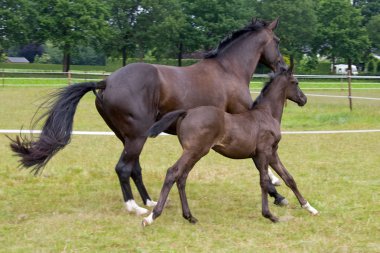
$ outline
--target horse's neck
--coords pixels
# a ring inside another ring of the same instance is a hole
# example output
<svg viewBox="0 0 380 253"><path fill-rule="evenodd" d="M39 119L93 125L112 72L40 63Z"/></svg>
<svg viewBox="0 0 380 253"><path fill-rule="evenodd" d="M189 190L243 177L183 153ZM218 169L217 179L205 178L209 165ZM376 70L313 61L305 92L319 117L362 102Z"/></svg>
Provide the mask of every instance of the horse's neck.
<svg viewBox="0 0 380 253"><path fill-rule="evenodd" d="M230 71L234 74L240 78L242 78L242 82L247 84L249 83L254 72L255 71L261 56L263 44L261 43L252 43L252 38L250 37L256 35L251 35L233 43L235 44L230 46L224 50L218 59L223 66L226 71Z"/></svg>
<svg viewBox="0 0 380 253"><path fill-rule="evenodd" d="M274 119L276 119L280 124L281 122L282 116L285 102L286 100L284 92L285 92L285 87L279 84L270 84L270 86L266 92L260 94L261 97L259 101L258 105L267 109Z"/></svg>

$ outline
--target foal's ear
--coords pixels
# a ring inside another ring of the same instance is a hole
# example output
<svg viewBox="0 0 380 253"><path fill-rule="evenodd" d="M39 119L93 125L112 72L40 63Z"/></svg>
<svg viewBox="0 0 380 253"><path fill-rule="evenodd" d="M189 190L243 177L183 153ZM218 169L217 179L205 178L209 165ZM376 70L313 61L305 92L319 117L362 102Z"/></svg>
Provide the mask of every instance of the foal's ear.
<svg viewBox="0 0 380 253"><path fill-rule="evenodd" d="M293 62L292 62L287 71L289 74L293 74L294 64Z"/></svg>
<svg viewBox="0 0 380 253"><path fill-rule="evenodd" d="M272 31L276 29L278 25L279 21L279 17L278 17L268 25L268 28L272 30Z"/></svg>
<svg viewBox="0 0 380 253"><path fill-rule="evenodd" d="M252 17L252 22L251 20L252 24L255 24L257 21L257 17Z"/></svg>

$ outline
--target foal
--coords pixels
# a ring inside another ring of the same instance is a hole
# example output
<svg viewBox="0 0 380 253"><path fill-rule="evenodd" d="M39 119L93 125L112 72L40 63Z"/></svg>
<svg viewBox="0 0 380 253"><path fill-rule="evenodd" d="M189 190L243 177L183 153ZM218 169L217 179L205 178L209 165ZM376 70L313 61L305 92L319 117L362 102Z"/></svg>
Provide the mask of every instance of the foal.
<svg viewBox="0 0 380 253"><path fill-rule="evenodd" d="M272 76L270 81L265 86L253 104L251 110L238 114L229 114L218 108L210 106L203 106L188 110L178 110L167 114L150 128L147 134L151 137L155 137L177 120L177 134L184 151L179 159L167 172L157 205L149 216L143 219L143 226L151 224L162 212L170 190L175 182L177 185L182 205L183 217L193 224L198 220L191 214L188 204L185 189L186 180L190 171L196 163L212 149L224 156L235 159L252 158L260 174L260 183L262 195L262 215L275 223L279 219L271 213L268 206L268 164L272 167L293 191L302 207L308 210L311 214L315 215L319 212L305 200L299 191L293 178L280 161L277 151L281 136L280 125L285 101L288 99L302 106L306 104L307 98L299 88L297 79L292 76L292 66L289 70L285 70Z"/></svg>

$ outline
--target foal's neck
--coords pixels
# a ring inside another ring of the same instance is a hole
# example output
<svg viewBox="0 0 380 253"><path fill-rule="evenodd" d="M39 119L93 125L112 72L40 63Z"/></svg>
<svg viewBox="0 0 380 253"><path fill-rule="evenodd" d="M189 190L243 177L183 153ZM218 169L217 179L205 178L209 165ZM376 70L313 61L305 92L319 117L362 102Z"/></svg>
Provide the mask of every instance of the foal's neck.
<svg viewBox="0 0 380 253"><path fill-rule="evenodd" d="M270 84L269 85L266 90L260 93L257 105L261 107L267 108L267 110L271 113L272 117L278 121L280 124L281 122L282 116L285 103L286 99L285 94L285 87L283 84L274 82Z"/></svg>

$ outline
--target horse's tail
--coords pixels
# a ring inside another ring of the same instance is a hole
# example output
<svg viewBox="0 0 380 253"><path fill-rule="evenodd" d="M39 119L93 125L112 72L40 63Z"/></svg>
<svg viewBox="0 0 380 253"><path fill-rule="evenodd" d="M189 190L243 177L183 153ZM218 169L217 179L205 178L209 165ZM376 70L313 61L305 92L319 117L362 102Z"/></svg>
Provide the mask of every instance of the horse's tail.
<svg viewBox="0 0 380 253"><path fill-rule="evenodd" d="M153 124L147 132L146 135L149 137L155 137L159 135L160 133L164 131L168 128L177 120L181 117L184 117L186 114L186 110L177 110L166 114L158 121Z"/></svg>
<svg viewBox="0 0 380 253"><path fill-rule="evenodd" d="M105 81L100 82L89 82L76 84L61 88L49 96L48 100L41 104L38 110L46 106L50 109L33 122L32 128L34 128L40 120L46 119L40 135L37 140L21 136L17 136L16 139L11 139L11 148L20 158L20 165L28 168L31 167L35 174L38 174L40 171L55 154L70 142L74 115L78 104L80 100L87 92L92 91L98 96L95 89L105 89Z"/></svg>

